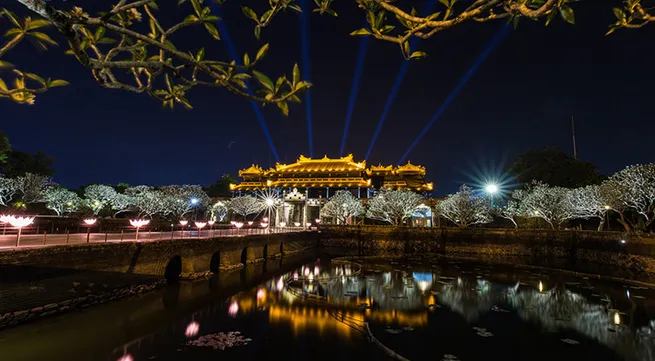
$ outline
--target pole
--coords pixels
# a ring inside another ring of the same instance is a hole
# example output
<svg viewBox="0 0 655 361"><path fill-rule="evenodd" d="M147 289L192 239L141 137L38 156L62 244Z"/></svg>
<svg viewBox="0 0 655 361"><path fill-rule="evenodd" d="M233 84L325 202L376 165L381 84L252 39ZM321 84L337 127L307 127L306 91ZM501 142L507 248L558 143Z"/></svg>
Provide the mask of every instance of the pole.
<svg viewBox="0 0 655 361"><path fill-rule="evenodd" d="M106 232L105 235L105 243L109 242L108 241L108 232Z"/></svg>
<svg viewBox="0 0 655 361"><path fill-rule="evenodd" d="M123 240L123 237L124 231L122 228L121 231L120 242L124 241Z"/></svg>
<svg viewBox="0 0 655 361"><path fill-rule="evenodd" d="M90 227L91 229L90 225L88 228L87 226L87 233L86 242L87 244L90 243Z"/></svg>
<svg viewBox="0 0 655 361"><path fill-rule="evenodd" d="M139 227L136 227L136 233L135 240L138 241Z"/></svg>
<svg viewBox="0 0 655 361"><path fill-rule="evenodd" d="M578 159L577 152L576 140L575 133L574 119L572 115L571 120L572 131L573 147L574 159L576 160Z"/></svg>
<svg viewBox="0 0 655 361"><path fill-rule="evenodd" d="M19 247L19 243L22 229L22 227L19 227L18 230L16 243L16 247Z"/></svg>
<svg viewBox="0 0 655 361"><path fill-rule="evenodd" d="M66 244L69 244L70 234L69 230L66 230Z"/></svg>
<svg viewBox="0 0 655 361"><path fill-rule="evenodd" d="M46 243L46 233L48 232L44 231L43 236L43 244L45 247Z"/></svg>

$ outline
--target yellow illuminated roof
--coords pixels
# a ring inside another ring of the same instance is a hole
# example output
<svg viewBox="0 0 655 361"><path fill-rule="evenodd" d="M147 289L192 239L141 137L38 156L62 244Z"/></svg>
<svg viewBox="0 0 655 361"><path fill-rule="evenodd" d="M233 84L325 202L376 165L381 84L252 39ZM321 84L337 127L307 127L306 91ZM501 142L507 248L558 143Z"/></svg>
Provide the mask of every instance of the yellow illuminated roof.
<svg viewBox="0 0 655 361"><path fill-rule="evenodd" d="M358 162L354 162L352 153L350 155L336 159L328 158L327 155L320 159L314 159L305 157L301 155L295 163L291 164L283 164L277 163L275 167L276 173L315 172L320 172L363 171L366 166L366 161Z"/></svg>
<svg viewBox="0 0 655 361"><path fill-rule="evenodd" d="M396 172L401 173L418 173L424 176L426 172L425 167L417 165L413 165L409 160L408 163L405 165L398 166L396 169Z"/></svg>
<svg viewBox="0 0 655 361"><path fill-rule="evenodd" d="M262 168L256 165L252 164L250 167L239 171L238 174L240 177L251 175L262 175L264 172Z"/></svg>

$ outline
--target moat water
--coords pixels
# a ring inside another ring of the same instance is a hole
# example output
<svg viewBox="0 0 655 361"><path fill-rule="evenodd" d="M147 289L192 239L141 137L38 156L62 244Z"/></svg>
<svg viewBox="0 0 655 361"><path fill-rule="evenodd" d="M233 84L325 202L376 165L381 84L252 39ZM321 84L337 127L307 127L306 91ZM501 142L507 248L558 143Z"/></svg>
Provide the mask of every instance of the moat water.
<svg viewBox="0 0 655 361"><path fill-rule="evenodd" d="M552 272L516 269L510 266L435 258L408 258L389 260L346 261L318 253L305 256L271 261L232 272L222 272L209 280L178 283L150 293L0 331L0 361L129 361L163 360L178 361L233 360L391 360L391 351L409 360L636 360L655 360L655 290L646 288Z"/></svg>

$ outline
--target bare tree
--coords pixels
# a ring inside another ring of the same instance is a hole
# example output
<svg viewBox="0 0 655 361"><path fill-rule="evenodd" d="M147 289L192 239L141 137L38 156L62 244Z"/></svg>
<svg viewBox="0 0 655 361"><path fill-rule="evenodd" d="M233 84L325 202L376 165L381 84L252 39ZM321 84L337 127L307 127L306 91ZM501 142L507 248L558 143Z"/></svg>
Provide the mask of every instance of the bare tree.
<svg viewBox="0 0 655 361"><path fill-rule="evenodd" d="M469 187L463 183L458 192L448 195L443 201L438 204L439 214L463 229L471 225L488 223L492 221L490 202L486 198L474 195L473 189Z"/></svg>
<svg viewBox="0 0 655 361"><path fill-rule="evenodd" d="M77 211L82 202L80 198L77 194L62 187L55 186L46 188L43 193L43 200L46 204L47 208L55 212L59 216Z"/></svg>
<svg viewBox="0 0 655 361"><path fill-rule="evenodd" d="M139 217L143 217L152 218L156 215L160 215L165 216L170 213L166 196L161 192L151 187L143 185L132 187L125 189L125 194L132 197L134 206L138 212Z"/></svg>
<svg viewBox="0 0 655 361"><path fill-rule="evenodd" d="M94 184L86 187L84 191L84 205L92 211L94 216L97 216L104 210L111 207L112 203L117 198L118 194L114 188L108 185Z"/></svg>
<svg viewBox="0 0 655 361"><path fill-rule="evenodd" d="M26 204L42 202L45 189L55 185L49 177L30 173L25 173L24 175L15 178L17 192L21 195L22 202Z"/></svg>
<svg viewBox="0 0 655 361"><path fill-rule="evenodd" d="M168 213L177 218L181 218L190 212L195 209L205 209L210 202L210 198L204 191L201 186L195 185L172 185L168 186L160 187L159 190L162 193L166 200L167 205L166 206Z"/></svg>
<svg viewBox="0 0 655 361"><path fill-rule="evenodd" d="M13 179L0 176L0 205L7 207L11 201L18 190L16 181Z"/></svg>
<svg viewBox="0 0 655 361"><path fill-rule="evenodd" d="M537 181L535 181L529 186L528 186L521 201L530 216L540 218L547 222L553 230L559 229L565 221L575 218L576 215L570 201L570 189L559 187L553 187Z"/></svg>
<svg viewBox="0 0 655 361"><path fill-rule="evenodd" d="M634 229L646 229L652 223L655 218L655 164L651 163L650 164L630 166L612 175L605 183L605 193L608 200L607 203L613 211L619 215L619 221L628 232ZM643 217L643 225L638 224L629 220L626 213L631 210Z"/></svg>
<svg viewBox="0 0 655 361"><path fill-rule="evenodd" d="M255 214L261 212L265 208L265 204L259 199L255 197L251 196L240 196L231 199L229 205L229 209L235 213L242 216L246 220L248 215Z"/></svg>
<svg viewBox="0 0 655 361"><path fill-rule="evenodd" d="M592 218L598 218L600 221L597 231L601 231L604 225L607 213L610 208L608 204L609 199L606 195L606 187L603 185L591 185L584 187L578 188L571 190L568 196L569 207L571 208L575 218L587 219Z"/></svg>
<svg viewBox="0 0 655 361"><path fill-rule="evenodd" d="M339 190L323 206L320 211L320 218L326 217L335 219L338 224L347 224L349 218L359 216L365 213L365 209L359 200L355 198L351 192L344 190Z"/></svg>
<svg viewBox="0 0 655 361"><path fill-rule="evenodd" d="M423 202L423 198L419 195L409 190L392 190L382 189L377 196L369 200L368 204L367 217L373 219L383 221L397 226L402 224L406 219L410 218L417 207Z"/></svg>
<svg viewBox="0 0 655 361"><path fill-rule="evenodd" d="M226 217L228 212L229 202L223 201L219 201L209 208L210 218L210 220L221 222L225 220Z"/></svg>

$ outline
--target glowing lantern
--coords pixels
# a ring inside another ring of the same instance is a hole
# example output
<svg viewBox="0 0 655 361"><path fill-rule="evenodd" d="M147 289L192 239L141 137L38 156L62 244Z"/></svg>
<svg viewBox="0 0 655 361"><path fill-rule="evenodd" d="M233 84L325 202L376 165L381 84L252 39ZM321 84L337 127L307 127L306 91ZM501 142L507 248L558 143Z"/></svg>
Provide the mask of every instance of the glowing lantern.
<svg viewBox="0 0 655 361"><path fill-rule="evenodd" d="M539 287L539 292L543 292L543 284L540 280L538 287Z"/></svg>
<svg viewBox="0 0 655 361"><path fill-rule="evenodd" d="M281 222L279 223L280 227L286 227L286 222Z"/></svg>
<svg viewBox="0 0 655 361"><path fill-rule="evenodd" d="M614 315L614 324L616 325L620 325L621 322L619 313L617 312L615 312Z"/></svg>
<svg viewBox="0 0 655 361"><path fill-rule="evenodd" d="M16 243L16 247L20 246L19 245L21 235L22 231L22 228L32 224L34 219L34 217L19 217L9 216L7 222L13 226L13 227L18 228L18 233Z"/></svg>
<svg viewBox="0 0 655 361"><path fill-rule="evenodd" d="M284 287L284 283L282 277L277 281L276 287L277 291L282 291Z"/></svg>
<svg viewBox="0 0 655 361"><path fill-rule="evenodd" d="M299 222L295 222L294 225L296 227L300 227L301 224Z"/></svg>
<svg viewBox="0 0 655 361"><path fill-rule="evenodd" d="M232 317L236 317L238 313L239 307L237 301L233 301L230 305L228 309L228 315Z"/></svg>
<svg viewBox="0 0 655 361"><path fill-rule="evenodd" d="M180 220L179 222L182 227L183 225L183 227L187 225L188 223L188 221L186 220Z"/></svg>
<svg viewBox="0 0 655 361"><path fill-rule="evenodd" d="M136 228L136 233L135 240L138 240L139 229L144 226L148 225L150 222L150 220L140 219L136 219L134 220L130 220L130 224L134 227Z"/></svg>
<svg viewBox="0 0 655 361"><path fill-rule="evenodd" d="M252 221L248 221L248 225L251 225L249 226L253 225L254 222Z"/></svg>
<svg viewBox="0 0 655 361"><path fill-rule="evenodd" d="M199 323L195 322L191 322L187 327L185 331L185 336L189 338L194 337L199 333Z"/></svg>
<svg viewBox="0 0 655 361"><path fill-rule="evenodd" d="M216 223L215 222L214 220L210 220L206 222L208 223L206 224L210 224L208 225L212 226Z"/></svg>
<svg viewBox="0 0 655 361"><path fill-rule="evenodd" d="M97 221L97 219L91 218L89 219L84 219L83 221L86 225L90 226L95 224Z"/></svg>

